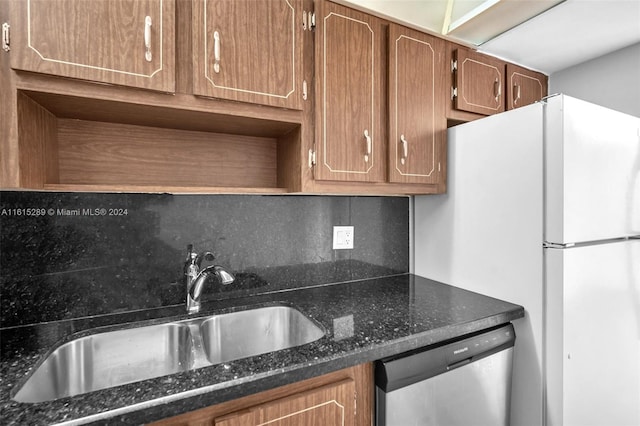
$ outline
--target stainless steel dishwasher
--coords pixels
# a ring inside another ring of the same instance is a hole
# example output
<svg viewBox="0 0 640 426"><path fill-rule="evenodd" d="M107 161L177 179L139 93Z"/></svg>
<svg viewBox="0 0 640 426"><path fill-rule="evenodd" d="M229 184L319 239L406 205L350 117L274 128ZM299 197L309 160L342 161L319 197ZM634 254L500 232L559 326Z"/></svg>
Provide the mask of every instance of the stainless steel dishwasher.
<svg viewBox="0 0 640 426"><path fill-rule="evenodd" d="M512 325L508 324L490 330L462 337L458 340L447 342L376 362L376 426L497 426L509 424L513 348L516 334Z"/></svg>

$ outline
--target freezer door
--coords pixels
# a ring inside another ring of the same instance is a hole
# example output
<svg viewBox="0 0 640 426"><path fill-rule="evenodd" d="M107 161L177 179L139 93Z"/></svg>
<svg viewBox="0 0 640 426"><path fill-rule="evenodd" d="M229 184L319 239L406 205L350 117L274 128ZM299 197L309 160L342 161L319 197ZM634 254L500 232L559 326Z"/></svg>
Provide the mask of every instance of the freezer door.
<svg viewBox="0 0 640 426"><path fill-rule="evenodd" d="M546 107L545 146L546 166L545 170L546 218L545 241L553 243L571 243L600 240L640 234L640 118L631 116L567 96L562 95L549 99Z"/></svg>
<svg viewBox="0 0 640 426"><path fill-rule="evenodd" d="M548 426L608 426L640 425L640 239L624 242L603 244L567 249L546 249L547 285L547 342L546 361Z"/></svg>

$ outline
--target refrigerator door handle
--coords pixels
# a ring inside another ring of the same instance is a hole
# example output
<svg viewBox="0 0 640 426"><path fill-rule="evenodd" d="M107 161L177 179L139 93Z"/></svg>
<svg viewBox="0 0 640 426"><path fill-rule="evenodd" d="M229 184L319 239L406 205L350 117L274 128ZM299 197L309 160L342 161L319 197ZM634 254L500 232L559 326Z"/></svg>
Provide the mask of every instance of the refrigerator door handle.
<svg viewBox="0 0 640 426"><path fill-rule="evenodd" d="M566 243L543 242L543 248L562 249L577 247L584 247L605 244L616 243L628 241L638 239L640 239L640 235L633 235L624 237L605 239L601 240L587 241L580 242Z"/></svg>
<svg viewBox="0 0 640 426"><path fill-rule="evenodd" d="M569 248L575 246L575 243L557 243L549 242L545 241L544 243L543 241L543 248L562 249Z"/></svg>

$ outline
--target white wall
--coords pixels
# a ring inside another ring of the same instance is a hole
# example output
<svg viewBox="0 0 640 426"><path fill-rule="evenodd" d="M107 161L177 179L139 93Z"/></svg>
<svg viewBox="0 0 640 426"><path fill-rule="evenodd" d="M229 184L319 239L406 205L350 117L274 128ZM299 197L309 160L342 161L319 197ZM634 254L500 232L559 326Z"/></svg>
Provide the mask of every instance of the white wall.
<svg viewBox="0 0 640 426"><path fill-rule="evenodd" d="M562 93L632 115L640 117L640 42L622 49L552 74L549 78L549 93Z"/></svg>

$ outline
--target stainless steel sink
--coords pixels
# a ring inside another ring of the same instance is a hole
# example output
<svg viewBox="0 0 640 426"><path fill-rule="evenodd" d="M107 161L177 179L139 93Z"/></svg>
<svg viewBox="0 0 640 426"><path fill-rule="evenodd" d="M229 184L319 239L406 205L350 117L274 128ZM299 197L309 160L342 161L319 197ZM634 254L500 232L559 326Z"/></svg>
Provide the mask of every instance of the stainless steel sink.
<svg viewBox="0 0 640 426"><path fill-rule="evenodd" d="M189 327L178 323L167 323L158 325L101 333L76 339L60 346L50 354L16 394L13 399L20 402L38 402L47 401L161 376L189 370L192 345Z"/></svg>
<svg viewBox="0 0 640 426"><path fill-rule="evenodd" d="M321 338L325 332L297 309L286 306L270 306L230 313L173 322L100 333L78 338L63 344L51 352L16 393L13 399L19 402L42 402L163 376L309 343Z"/></svg>
<svg viewBox="0 0 640 426"><path fill-rule="evenodd" d="M259 309L249 310L214 316L202 322L201 330L205 353L210 363L215 364L298 346L320 339L325 334L316 324L297 310L286 306L273 306Z"/></svg>

